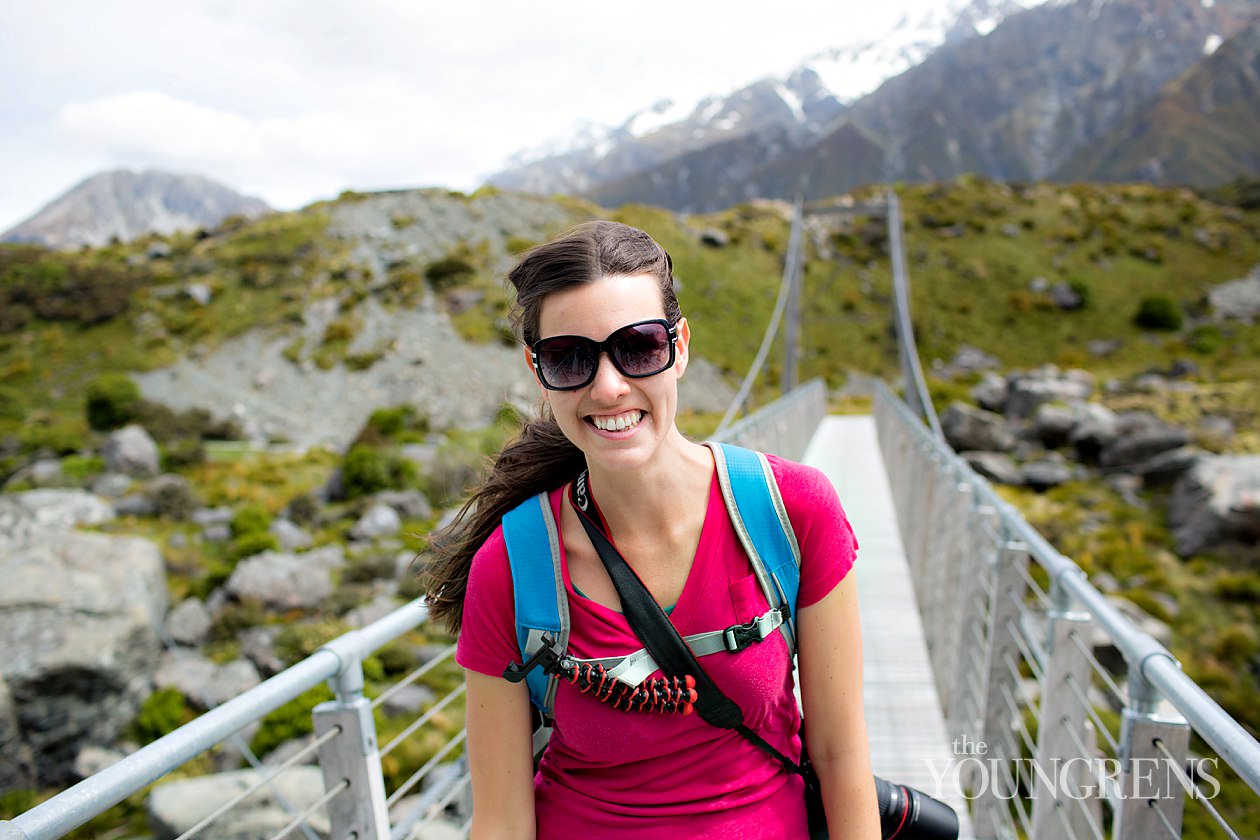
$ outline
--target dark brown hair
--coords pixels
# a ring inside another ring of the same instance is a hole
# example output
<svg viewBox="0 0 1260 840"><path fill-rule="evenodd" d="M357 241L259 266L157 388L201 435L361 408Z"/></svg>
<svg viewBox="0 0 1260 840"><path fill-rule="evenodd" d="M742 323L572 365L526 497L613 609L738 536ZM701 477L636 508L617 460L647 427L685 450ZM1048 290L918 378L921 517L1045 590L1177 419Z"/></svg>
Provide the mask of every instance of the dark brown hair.
<svg viewBox="0 0 1260 840"><path fill-rule="evenodd" d="M431 618L444 622L453 633L461 628L467 580L473 556L498 525L503 515L528 498L576 478L585 467L584 454L566 438L554 419L545 410L543 416L526 423L518 436L504 446L483 483L477 487L449 525L429 538L433 557L422 571ZM598 221L583 224L527 252L507 276L517 295L511 318L516 333L528 347L537 341L542 304L548 294L610 276L649 274L658 280L666 319L674 323L682 316L675 292L671 258L662 247L641 230L616 222Z"/></svg>

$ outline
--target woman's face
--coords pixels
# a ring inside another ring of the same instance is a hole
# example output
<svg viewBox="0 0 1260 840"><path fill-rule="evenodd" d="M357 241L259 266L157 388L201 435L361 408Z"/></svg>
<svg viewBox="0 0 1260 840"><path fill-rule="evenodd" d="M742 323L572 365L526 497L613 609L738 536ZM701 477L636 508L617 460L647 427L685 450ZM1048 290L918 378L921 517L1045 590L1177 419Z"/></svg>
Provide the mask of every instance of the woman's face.
<svg viewBox="0 0 1260 840"><path fill-rule="evenodd" d="M615 470L633 469L649 463L662 445L673 434L677 400L677 383L686 368L689 331L685 318L678 321L675 365L653 376L633 378L622 375L605 352L600 354L595 377L589 384L572 391L541 391L566 437L586 454L589 465ZM665 317L658 280L649 274L606 277L547 295L542 304L538 332L540 339L561 335L579 335L601 342L618 329L637 322Z"/></svg>

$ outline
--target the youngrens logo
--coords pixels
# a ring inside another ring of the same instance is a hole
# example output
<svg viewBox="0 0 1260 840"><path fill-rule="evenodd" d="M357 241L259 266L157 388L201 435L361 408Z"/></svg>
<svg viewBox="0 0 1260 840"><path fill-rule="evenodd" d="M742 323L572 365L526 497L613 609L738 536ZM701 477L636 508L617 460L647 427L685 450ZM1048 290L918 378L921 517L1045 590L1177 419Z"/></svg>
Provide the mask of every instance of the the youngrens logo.
<svg viewBox="0 0 1260 840"><path fill-rule="evenodd" d="M1222 785L1214 774L1218 758L1190 759L1181 767L1163 757L1136 757L1126 763L1117 758L1103 757L1038 760L1027 758L1007 758L989 755L987 743L964 737L953 742L954 758L925 761L937 788L933 795L939 798L957 790L968 800L991 796L1001 800L1047 796L1057 800L1122 799L1155 800L1184 796L1211 800L1219 794Z"/></svg>

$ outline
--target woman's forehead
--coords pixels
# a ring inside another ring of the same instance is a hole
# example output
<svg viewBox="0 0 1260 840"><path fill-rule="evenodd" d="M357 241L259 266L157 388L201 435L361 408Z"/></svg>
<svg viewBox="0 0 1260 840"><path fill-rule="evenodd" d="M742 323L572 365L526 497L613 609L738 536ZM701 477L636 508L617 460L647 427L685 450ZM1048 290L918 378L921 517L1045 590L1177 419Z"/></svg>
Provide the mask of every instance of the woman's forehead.
<svg viewBox="0 0 1260 840"><path fill-rule="evenodd" d="M664 317L664 306L657 278L647 274L608 276L552 293L543 300L539 320L539 337L566 334L576 334L601 339L613 330L632 322Z"/></svg>

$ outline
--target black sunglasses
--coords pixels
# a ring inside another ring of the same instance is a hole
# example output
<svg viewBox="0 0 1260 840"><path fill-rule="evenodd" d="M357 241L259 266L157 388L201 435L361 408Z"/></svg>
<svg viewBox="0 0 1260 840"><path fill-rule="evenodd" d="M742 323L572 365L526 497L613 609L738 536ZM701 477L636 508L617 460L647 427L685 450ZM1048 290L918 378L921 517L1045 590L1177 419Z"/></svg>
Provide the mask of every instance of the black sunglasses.
<svg viewBox="0 0 1260 840"><path fill-rule="evenodd" d="M619 328L602 341L574 335L553 336L535 342L532 347L532 362L541 383L547 389L560 391L575 390L590 384L595 378L601 353L606 352L616 369L627 378L644 378L658 374L675 364L676 327L664 319L653 319L635 323Z"/></svg>

